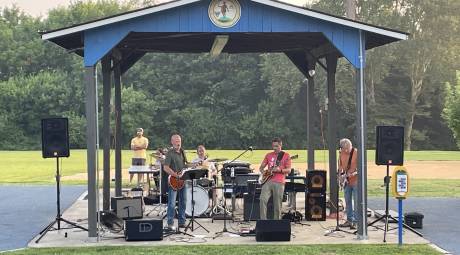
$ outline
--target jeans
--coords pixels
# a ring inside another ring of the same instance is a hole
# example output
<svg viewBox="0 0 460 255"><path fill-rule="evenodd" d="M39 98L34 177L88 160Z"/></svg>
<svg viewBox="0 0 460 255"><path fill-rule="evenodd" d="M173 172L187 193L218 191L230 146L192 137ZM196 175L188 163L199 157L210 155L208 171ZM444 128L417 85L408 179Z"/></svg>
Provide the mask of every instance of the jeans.
<svg viewBox="0 0 460 255"><path fill-rule="evenodd" d="M357 221L357 193L357 185L352 186L348 185L344 187L344 194L346 206L347 221L354 223L358 222Z"/></svg>
<svg viewBox="0 0 460 255"><path fill-rule="evenodd" d="M262 187L260 198L260 219L265 220L267 219L267 204L271 196L273 196L274 217L275 221L281 219L281 210L284 191L284 184L275 182L268 180Z"/></svg>
<svg viewBox="0 0 460 255"><path fill-rule="evenodd" d="M178 218L179 224L185 224L186 218L185 214L186 204L186 190L185 185L183 188L177 191L174 190L170 187L168 187L168 198L167 219L167 224L170 225L174 225L175 207L177 194L179 194L179 201Z"/></svg>

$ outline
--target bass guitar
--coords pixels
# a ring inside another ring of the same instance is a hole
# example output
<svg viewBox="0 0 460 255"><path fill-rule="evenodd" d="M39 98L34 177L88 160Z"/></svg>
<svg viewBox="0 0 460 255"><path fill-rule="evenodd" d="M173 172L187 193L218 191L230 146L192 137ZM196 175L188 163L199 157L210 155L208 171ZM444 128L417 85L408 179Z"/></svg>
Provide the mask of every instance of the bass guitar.
<svg viewBox="0 0 460 255"><path fill-rule="evenodd" d="M348 173L344 171L339 174L339 184L341 189L342 189L348 185L349 181L349 177L352 177L357 175L357 171L353 171L352 173Z"/></svg>
<svg viewBox="0 0 460 255"><path fill-rule="evenodd" d="M264 171L260 178L259 182L262 186L264 184L273 177L274 174L273 171L277 166L278 168L281 162L277 160L276 164L272 167L271 167ZM293 159L297 159L298 157L298 155L295 155L290 157L291 161Z"/></svg>

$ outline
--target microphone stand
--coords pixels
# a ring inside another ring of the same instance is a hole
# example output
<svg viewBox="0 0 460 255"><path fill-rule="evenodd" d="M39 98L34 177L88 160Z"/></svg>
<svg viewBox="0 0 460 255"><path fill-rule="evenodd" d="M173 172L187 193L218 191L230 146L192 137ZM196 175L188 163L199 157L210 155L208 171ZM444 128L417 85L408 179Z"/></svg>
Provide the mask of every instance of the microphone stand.
<svg viewBox="0 0 460 255"><path fill-rule="evenodd" d="M237 234L239 233L234 233L230 231L229 232L226 225L227 215L227 210L225 194L225 189L223 190L224 206L224 218L223 216L224 222L224 226L222 231L215 233L215 236L212 238L214 239L218 237L223 235L225 233ZM250 145L245 151L240 154L235 158L228 163L227 164L233 163L235 161L243 155L248 151L251 150L252 152L252 148ZM235 177L233 174L232 179L232 199L234 199L234 181ZM233 219L233 213L234 205L232 208L232 221Z"/></svg>
<svg viewBox="0 0 460 255"><path fill-rule="evenodd" d="M232 173L231 176L232 183L231 181L232 187L232 197L231 195L232 201L232 214L231 216L233 221L234 219L234 210L236 202L235 182L236 176L234 172L234 168L232 166L231 173ZM252 146L249 146L249 147L235 158L228 163L226 164L230 164L232 163L238 159L247 152L250 151L252 152L253 149Z"/></svg>

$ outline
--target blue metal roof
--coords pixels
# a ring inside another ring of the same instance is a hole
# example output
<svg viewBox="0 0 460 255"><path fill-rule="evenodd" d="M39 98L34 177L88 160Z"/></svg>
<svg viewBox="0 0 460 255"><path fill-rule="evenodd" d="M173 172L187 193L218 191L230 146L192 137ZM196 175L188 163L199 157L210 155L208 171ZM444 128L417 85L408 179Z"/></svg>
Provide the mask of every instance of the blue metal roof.
<svg viewBox="0 0 460 255"><path fill-rule="evenodd" d="M125 69L129 67L147 52L189 52L194 53L209 52L216 35L229 35L229 40L223 51L230 53L263 52L310 52L319 58L331 53L343 56L357 68L361 67L360 56L364 56L364 52L360 52L360 44L366 49L372 48L403 39L408 38L405 33L350 20L271 0L240 0L241 10L241 18L235 26L228 28L220 28L213 24L208 16L208 7L211 0L181 0L167 3L65 28L44 33L42 38L53 42L84 57L85 66L95 65L103 56L115 49L121 52L127 63Z"/></svg>

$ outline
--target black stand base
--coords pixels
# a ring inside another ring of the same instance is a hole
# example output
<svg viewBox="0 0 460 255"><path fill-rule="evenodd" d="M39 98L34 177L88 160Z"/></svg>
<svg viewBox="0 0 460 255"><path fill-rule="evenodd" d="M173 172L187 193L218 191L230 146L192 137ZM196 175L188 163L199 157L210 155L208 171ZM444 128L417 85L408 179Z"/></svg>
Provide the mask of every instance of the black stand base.
<svg viewBox="0 0 460 255"><path fill-rule="evenodd" d="M189 222L185 228L184 232L185 231L186 232L190 229L192 232L201 227L202 228L208 233L209 233L209 230L207 229L197 221L196 221L194 217L189 221ZM197 227L195 229L194 224L196 224L199 226Z"/></svg>
<svg viewBox="0 0 460 255"><path fill-rule="evenodd" d="M46 227L40 232L39 231L40 236L35 242L35 243L39 243L39 242L49 231L65 229L79 228L85 231L88 231L88 229L78 225L75 223L58 216L54 221L53 221ZM61 222L64 222L72 226L73 227L67 228L60 228ZM58 228L53 228L53 227L57 222Z"/></svg>
<svg viewBox="0 0 460 255"><path fill-rule="evenodd" d="M386 236L388 229L389 218L397 222L395 223L399 223L400 222L389 214L389 186L391 177L389 174L389 164L387 164L386 171L386 175L384 178L384 182L386 189L385 200L386 198L385 205L385 214L368 224L368 226L372 226L377 222L381 220L385 219L384 233L384 237L383 242L386 243ZM421 237L423 237L423 235L409 226L404 223L403 222L403 226Z"/></svg>
<svg viewBox="0 0 460 255"><path fill-rule="evenodd" d="M385 220L384 233L384 238L383 242L386 242L386 234L389 229L388 228L389 219L393 220L395 223L399 223L399 220L388 214L389 215L383 215L378 218L372 222L367 225L370 226L381 229L377 226L372 226L376 223L382 220ZM403 227L407 229L421 237L423 237L423 234L422 234L416 230L404 223L403 222Z"/></svg>
<svg viewBox="0 0 460 255"><path fill-rule="evenodd" d="M331 230L327 233L324 235L327 236L334 234L336 232L341 232L349 234L353 234L353 236L356 232L347 231L342 229L341 230L339 226L336 226L336 228L332 230Z"/></svg>
<svg viewBox="0 0 460 255"><path fill-rule="evenodd" d="M55 174L57 193L56 191L57 212L55 220L52 222L39 233L39 238L34 242L37 243L50 231L55 230L68 229L75 228L79 228L85 231L88 231L88 229L80 226L73 222L67 220L61 217L60 202L60 182L59 161L59 157L56 157L56 176ZM73 227L67 228L61 228L61 222L65 222ZM57 222L57 228L52 229L54 228L53 227Z"/></svg>

